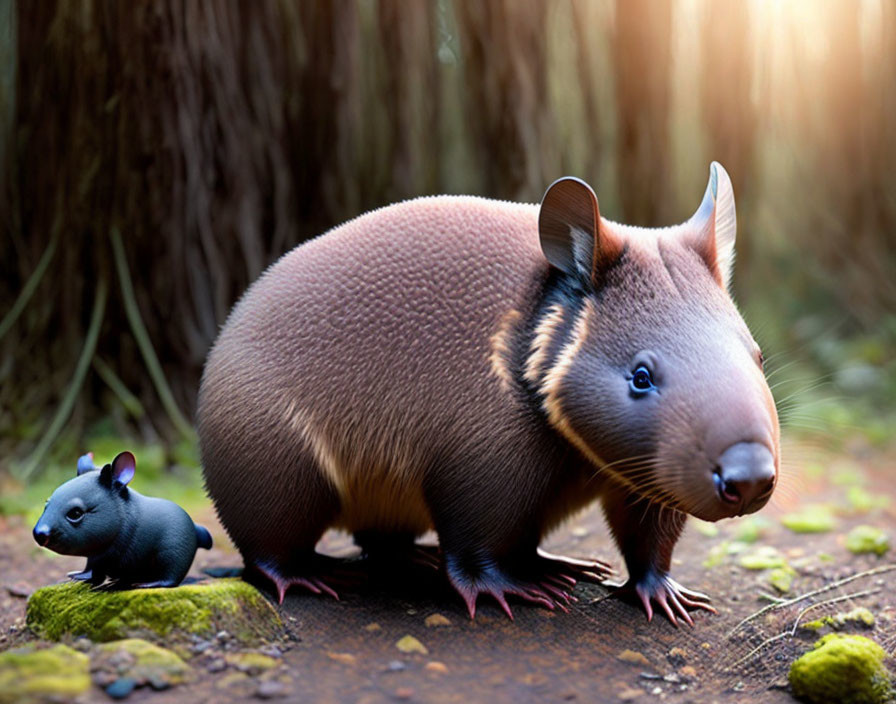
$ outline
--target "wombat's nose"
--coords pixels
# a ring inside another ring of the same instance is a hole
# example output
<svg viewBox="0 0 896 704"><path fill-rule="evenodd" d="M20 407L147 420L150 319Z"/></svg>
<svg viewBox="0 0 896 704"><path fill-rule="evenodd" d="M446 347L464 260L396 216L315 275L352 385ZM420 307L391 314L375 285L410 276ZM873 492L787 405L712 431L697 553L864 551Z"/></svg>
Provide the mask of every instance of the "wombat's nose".
<svg viewBox="0 0 896 704"><path fill-rule="evenodd" d="M776 476L774 456L768 448L760 443L742 442L731 446L719 457L715 478L720 497L724 502L737 505L739 514L752 513L763 506L773 490Z"/></svg>
<svg viewBox="0 0 896 704"><path fill-rule="evenodd" d="M45 547L48 543L50 538L50 527L45 524L38 524L33 531L34 540L40 545Z"/></svg>

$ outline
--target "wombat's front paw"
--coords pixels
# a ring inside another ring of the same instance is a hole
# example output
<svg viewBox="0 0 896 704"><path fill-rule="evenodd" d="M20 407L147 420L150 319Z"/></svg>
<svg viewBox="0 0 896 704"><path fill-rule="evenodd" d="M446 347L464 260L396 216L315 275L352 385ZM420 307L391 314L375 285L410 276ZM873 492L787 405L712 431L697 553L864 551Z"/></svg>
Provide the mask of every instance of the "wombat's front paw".
<svg viewBox="0 0 896 704"><path fill-rule="evenodd" d="M638 600L646 612L648 621L652 621L653 613L652 601L658 603L674 626L678 625L676 614L693 628L694 622L687 610L698 608L717 613L716 609L710 605L710 596L684 588L667 574L651 569L637 581L630 580L616 592L619 597Z"/></svg>

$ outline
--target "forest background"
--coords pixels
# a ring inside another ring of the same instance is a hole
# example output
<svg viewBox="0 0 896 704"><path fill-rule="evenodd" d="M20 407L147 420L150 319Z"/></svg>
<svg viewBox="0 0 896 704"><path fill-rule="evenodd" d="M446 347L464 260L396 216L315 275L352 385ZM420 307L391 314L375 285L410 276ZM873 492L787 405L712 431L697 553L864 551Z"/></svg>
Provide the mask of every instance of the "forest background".
<svg viewBox="0 0 896 704"><path fill-rule="evenodd" d="M57 462L71 469L80 451L138 444L143 462L163 467L196 466L192 418L203 360L232 304L265 267L293 246L373 207L426 194L463 193L536 203L552 180L571 173L594 185L605 218L651 227L687 220L701 199L711 159L721 161L733 178L739 221L734 295L769 359L769 373L788 430L833 444L891 445L896 410L896 3L886 0L576 0L548 2L529 0L290 0L0 1L0 487L27 484Z"/></svg>

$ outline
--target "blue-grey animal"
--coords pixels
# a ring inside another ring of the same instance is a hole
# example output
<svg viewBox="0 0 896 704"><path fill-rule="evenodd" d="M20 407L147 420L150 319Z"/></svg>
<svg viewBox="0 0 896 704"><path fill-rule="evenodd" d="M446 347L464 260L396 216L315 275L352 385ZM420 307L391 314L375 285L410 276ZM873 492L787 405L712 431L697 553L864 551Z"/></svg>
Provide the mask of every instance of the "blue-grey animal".
<svg viewBox="0 0 896 704"><path fill-rule="evenodd" d="M144 496L127 486L135 475L136 461L132 453L124 451L101 469L94 467L91 453L80 457L77 467L77 476L58 487L47 501L45 508L33 531L33 536L38 544L60 554L84 556L88 558L84 571L68 573L70 578L100 585L109 579L116 588L174 587L181 583L189 570L198 547L211 549L212 539L206 528L196 524L180 506L168 500Z"/></svg>

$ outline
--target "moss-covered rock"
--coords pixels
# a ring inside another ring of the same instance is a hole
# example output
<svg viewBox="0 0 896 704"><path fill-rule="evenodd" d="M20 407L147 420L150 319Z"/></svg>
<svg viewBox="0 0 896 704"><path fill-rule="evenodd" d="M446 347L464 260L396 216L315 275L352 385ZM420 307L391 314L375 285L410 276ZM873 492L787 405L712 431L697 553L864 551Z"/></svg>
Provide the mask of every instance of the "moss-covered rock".
<svg viewBox="0 0 896 704"><path fill-rule="evenodd" d="M889 673L884 663L886 652L876 643L866 637L836 634L828 634L815 643L814 648L800 657L791 666L789 678L794 696L814 704L837 702L844 704L878 704L886 701L893 692Z"/></svg>
<svg viewBox="0 0 896 704"><path fill-rule="evenodd" d="M8 651L0 654L0 704L57 699L69 699L77 697L88 690L91 684L89 674L89 661L87 656L65 645L57 645L52 647L39 650L27 649Z"/></svg>
<svg viewBox="0 0 896 704"><path fill-rule="evenodd" d="M873 613L868 609L863 607L859 607L848 612L843 612L832 615L828 615L816 620L803 624L802 628L810 630L820 630L826 626L839 630L851 625L855 625L870 629L874 627L875 623L875 618Z"/></svg>
<svg viewBox="0 0 896 704"><path fill-rule="evenodd" d="M73 582L41 588L29 598L26 615L28 626L41 637L56 641L64 636L86 636L94 641L103 642L132 637L173 637L186 634L211 636L221 630L226 630L241 642L250 644L282 635L283 625L271 604L253 587L238 579L224 579L166 589L140 589L121 591L92 590L89 585Z"/></svg>
<svg viewBox="0 0 896 704"><path fill-rule="evenodd" d="M830 507L823 505L810 505L798 512L785 515L781 520L784 526L796 533L821 533L833 530L836 526L837 522Z"/></svg>
<svg viewBox="0 0 896 704"><path fill-rule="evenodd" d="M109 669L133 679L137 685L151 684L157 687L179 684L192 678L193 670L182 658L172 651L142 639L131 638L107 643L98 646L91 662L91 670Z"/></svg>
<svg viewBox="0 0 896 704"><path fill-rule="evenodd" d="M855 554L871 553L881 556L889 550L890 546L890 538L885 532L873 526L867 525L859 525L852 530L846 537L846 548Z"/></svg>

